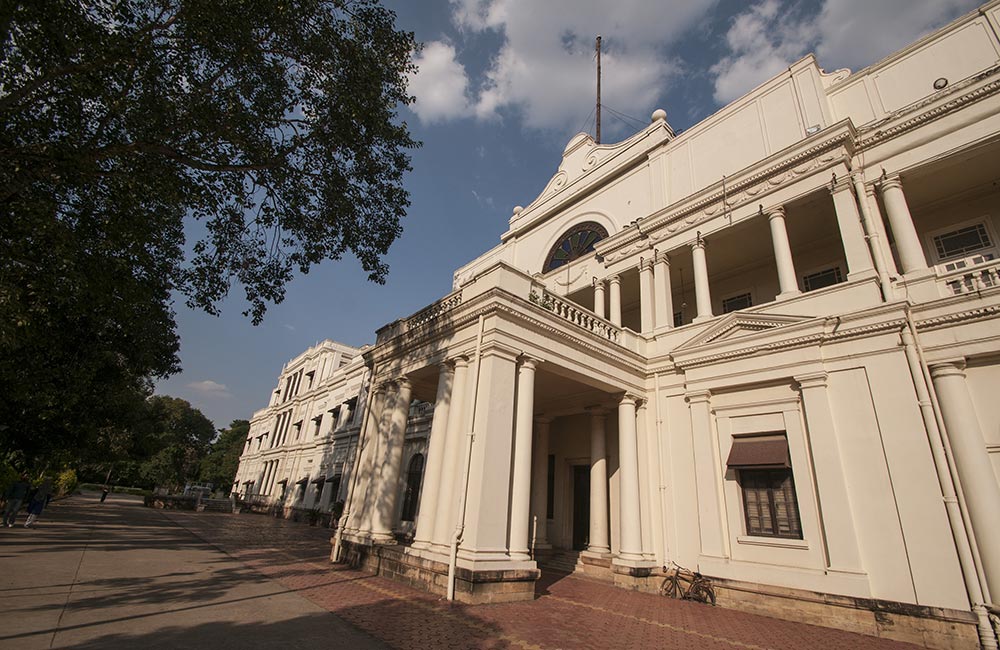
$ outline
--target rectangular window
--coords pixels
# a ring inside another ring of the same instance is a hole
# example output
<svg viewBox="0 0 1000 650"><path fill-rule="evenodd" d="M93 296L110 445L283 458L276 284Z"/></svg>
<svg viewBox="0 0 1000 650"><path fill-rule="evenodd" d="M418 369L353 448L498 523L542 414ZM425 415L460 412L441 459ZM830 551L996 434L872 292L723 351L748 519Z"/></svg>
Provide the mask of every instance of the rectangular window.
<svg viewBox="0 0 1000 650"><path fill-rule="evenodd" d="M546 508L546 519L554 519L554 493L555 471L555 455L548 455L547 470L547 485Z"/></svg>
<svg viewBox="0 0 1000 650"><path fill-rule="evenodd" d="M750 292L730 297L722 300L722 313L728 313L742 309L744 309L752 306L752 301Z"/></svg>
<svg viewBox="0 0 1000 650"><path fill-rule="evenodd" d="M321 426L322 420L322 414L313 418L314 427L313 430L313 437L317 437L320 433Z"/></svg>
<svg viewBox="0 0 1000 650"><path fill-rule="evenodd" d="M742 490L747 534L753 536L775 537L801 539L802 534L791 469L773 469L765 470L739 469L740 486Z"/></svg>
<svg viewBox="0 0 1000 650"><path fill-rule="evenodd" d="M803 276L803 285L806 292L811 291L834 285L843 282L843 278L841 270L838 266L830 268Z"/></svg>
<svg viewBox="0 0 1000 650"><path fill-rule="evenodd" d="M942 260L953 257L963 256L992 246L989 236L983 223L978 223L949 232L934 236L933 240L938 258Z"/></svg>
<svg viewBox="0 0 1000 650"><path fill-rule="evenodd" d="M782 432L735 438L727 462L727 468L736 470L742 496L746 533L752 536L775 537L801 539L802 534L786 435Z"/></svg>
<svg viewBox="0 0 1000 650"><path fill-rule="evenodd" d="M679 311L673 313L673 327L679 327L683 325L683 312Z"/></svg>

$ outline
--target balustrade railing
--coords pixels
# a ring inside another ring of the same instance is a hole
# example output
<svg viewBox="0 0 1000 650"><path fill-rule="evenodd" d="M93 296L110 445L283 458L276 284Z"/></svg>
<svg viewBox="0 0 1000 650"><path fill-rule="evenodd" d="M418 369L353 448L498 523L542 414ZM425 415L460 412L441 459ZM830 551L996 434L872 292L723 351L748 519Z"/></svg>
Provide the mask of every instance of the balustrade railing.
<svg viewBox="0 0 1000 650"><path fill-rule="evenodd" d="M938 266L938 281L946 295L958 295L980 291L990 288L1000 286L1000 260L989 260L981 258L971 258L947 265Z"/></svg>
<svg viewBox="0 0 1000 650"><path fill-rule="evenodd" d="M431 322L444 313L460 305L462 300L462 295L459 290L430 305L406 319L406 331Z"/></svg>
<svg viewBox="0 0 1000 650"><path fill-rule="evenodd" d="M529 301L551 312L562 319L615 343L620 343L621 332L619 328L586 309L562 298L542 290L540 293L533 290L529 296Z"/></svg>

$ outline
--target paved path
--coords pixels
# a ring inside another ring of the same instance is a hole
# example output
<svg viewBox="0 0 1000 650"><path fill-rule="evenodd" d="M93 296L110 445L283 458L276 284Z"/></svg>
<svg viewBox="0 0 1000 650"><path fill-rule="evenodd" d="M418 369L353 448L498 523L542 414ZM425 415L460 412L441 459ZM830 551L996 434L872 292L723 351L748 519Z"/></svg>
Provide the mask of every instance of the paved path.
<svg viewBox="0 0 1000 650"><path fill-rule="evenodd" d="M553 576L539 584L539 598L532 602L472 607L448 603L437 597L369 574L331 566L327 560L329 531L261 516L152 511L123 499L101 505L93 499L76 497L47 511L37 532L20 528L0 532L0 648L167 648L327 647L332 648L555 648L578 649L676 648L735 650L822 648L852 650L917 648L911 645L632 592L584 578Z"/></svg>

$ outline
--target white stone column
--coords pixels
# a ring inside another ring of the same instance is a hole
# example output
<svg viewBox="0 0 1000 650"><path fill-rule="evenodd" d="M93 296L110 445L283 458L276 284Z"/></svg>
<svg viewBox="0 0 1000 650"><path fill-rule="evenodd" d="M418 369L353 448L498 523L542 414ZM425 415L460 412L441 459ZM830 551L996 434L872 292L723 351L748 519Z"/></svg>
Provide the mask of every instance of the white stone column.
<svg viewBox="0 0 1000 650"><path fill-rule="evenodd" d="M882 213L879 207L876 195L876 187L873 185L864 185L866 202L874 227L877 229L879 237L879 244L887 273L891 276L896 277L900 275L888 243L888 239L883 220Z"/></svg>
<svg viewBox="0 0 1000 650"><path fill-rule="evenodd" d="M988 589L991 594L1000 594L1000 488L985 446L985 440L966 381L964 358L931 363L931 375L969 512L972 526L981 556Z"/></svg>
<svg viewBox="0 0 1000 650"><path fill-rule="evenodd" d="M654 309L653 278L652 260L648 259L640 258L639 271L640 299L640 324L641 332L645 334L652 333L654 326Z"/></svg>
<svg viewBox="0 0 1000 650"><path fill-rule="evenodd" d="M435 514L438 503L444 459L444 455L448 421L452 395L455 372L454 364L450 362L440 364L438 382L425 471L416 530L413 544L414 548L426 548L432 539L435 526Z"/></svg>
<svg viewBox="0 0 1000 650"><path fill-rule="evenodd" d="M610 288L609 295L610 310L609 319L613 324L619 327L622 325L621 300L621 294L620 277L617 274L610 276L609 281Z"/></svg>
<svg viewBox="0 0 1000 650"><path fill-rule="evenodd" d="M434 528L432 540L435 546L443 547L449 545L456 525L455 518L457 510L457 483L460 472L459 466L464 445L463 429L466 421L468 370L468 360L462 355L453 360L455 369L446 430L443 460L439 491L434 517Z"/></svg>
<svg viewBox="0 0 1000 650"><path fill-rule="evenodd" d="M547 540L548 461L549 449L549 426L552 419L540 417L534 420L533 439L531 504L532 502L532 522L534 530L534 538L533 549L537 550L551 548Z"/></svg>
<svg viewBox="0 0 1000 650"><path fill-rule="evenodd" d="M603 279L594 278L593 282L594 288L594 313L601 318L606 318L605 299L605 280Z"/></svg>
<svg viewBox="0 0 1000 650"><path fill-rule="evenodd" d="M664 253L656 253L655 258L654 287L655 327L669 329L673 328L673 308L670 275L670 264L669 257Z"/></svg>
<svg viewBox="0 0 1000 650"><path fill-rule="evenodd" d="M636 417L636 397L627 393L621 400L618 410L619 429L620 519L620 544L619 559L634 562L643 561L641 539L637 446Z"/></svg>
<svg viewBox="0 0 1000 650"><path fill-rule="evenodd" d="M827 372L817 372L793 377L799 385L802 398L822 516L822 527L827 549L828 570L838 572L863 574L862 562L843 465L843 460L838 441L839 437L828 395Z"/></svg>
<svg viewBox="0 0 1000 650"><path fill-rule="evenodd" d="M723 558L727 556L726 532L722 512L721 478L722 474L712 423L711 393L705 390L691 392L686 394L690 413L695 468L694 468L699 528L702 554L712 557Z"/></svg>
<svg viewBox="0 0 1000 650"><path fill-rule="evenodd" d="M844 178L833 185L831 192L842 243L848 268L848 279L854 279L876 276L872 260L861 223L861 218L849 178Z"/></svg>
<svg viewBox="0 0 1000 650"><path fill-rule="evenodd" d="M386 440L385 452L381 456L382 467L374 504L372 533L373 543L395 543L392 528L396 514L396 506L406 428L412 392L411 383L405 376L396 380L396 397Z"/></svg>
<svg viewBox="0 0 1000 650"><path fill-rule="evenodd" d="M905 198L899 175L883 179L880 186L889 224L893 234L903 273L907 274L916 271L926 270L928 265Z"/></svg>
<svg viewBox="0 0 1000 650"><path fill-rule="evenodd" d="M529 560L530 509L531 495L532 425L533 418L535 370L538 362L531 358L526 357L521 360L517 375L517 386L511 495L510 543L509 552L512 560Z"/></svg>
<svg viewBox="0 0 1000 650"><path fill-rule="evenodd" d="M374 478L373 474L375 450L378 446L379 426L385 401L385 389L384 384L371 388L372 392L369 397L372 401L366 420L362 423L363 429L361 433L359 442L360 448L354 453L360 453L361 457L359 461L357 479L352 482L353 487L347 503L348 515L346 530L358 531L371 518L366 515L367 496L373 489Z"/></svg>
<svg viewBox="0 0 1000 650"><path fill-rule="evenodd" d="M785 210L781 205L768 211L768 217L779 282L780 293L776 296L778 300L789 298L800 294L797 282L797 278L785 223Z"/></svg>
<svg viewBox="0 0 1000 650"><path fill-rule="evenodd" d="M590 408L591 420L590 453L591 457L590 476L590 537L587 551L589 554L607 557L610 552L609 538L607 457L606 448L606 421L607 411L602 408Z"/></svg>
<svg viewBox="0 0 1000 650"><path fill-rule="evenodd" d="M705 243L699 234L696 239L691 245L697 310L697 315L693 322L700 322L713 318L708 272L705 249Z"/></svg>

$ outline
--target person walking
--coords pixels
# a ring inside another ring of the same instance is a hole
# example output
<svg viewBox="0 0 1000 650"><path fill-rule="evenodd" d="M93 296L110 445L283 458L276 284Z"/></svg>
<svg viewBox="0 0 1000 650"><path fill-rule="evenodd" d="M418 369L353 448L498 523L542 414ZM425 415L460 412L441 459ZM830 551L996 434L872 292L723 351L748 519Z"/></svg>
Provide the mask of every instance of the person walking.
<svg viewBox="0 0 1000 650"><path fill-rule="evenodd" d="M12 527L22 503L30 488L26 474L22 474L17 480L8 487L4 495L7 501L3 516L3 526L8 527Z"/></svg>
<svg viewBox="0 0 1000 650"><path fill-rule="evenodd" d="M51 494L51 480L45 479L41 486L37 489L28 506L28 516L24 526L26 528L32 527L35 523L46 505Z"/></svg>

